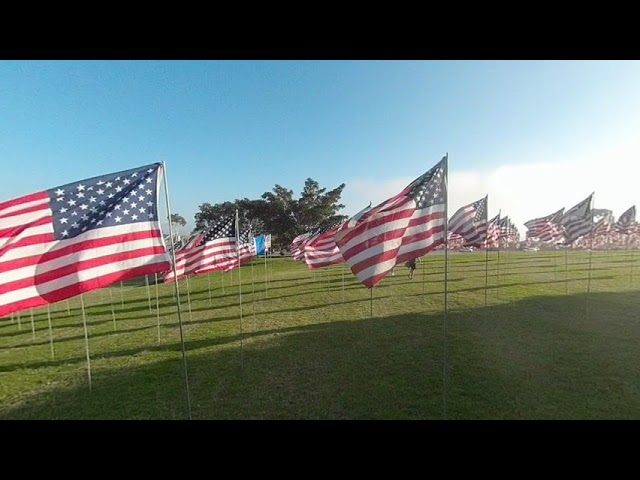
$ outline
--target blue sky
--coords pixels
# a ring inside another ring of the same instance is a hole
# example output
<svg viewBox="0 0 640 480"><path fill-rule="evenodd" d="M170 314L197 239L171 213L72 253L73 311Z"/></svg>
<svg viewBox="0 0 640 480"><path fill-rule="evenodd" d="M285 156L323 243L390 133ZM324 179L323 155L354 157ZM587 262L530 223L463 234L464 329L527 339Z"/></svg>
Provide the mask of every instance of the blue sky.
<svg viewBox="0 0 640 480"><path fill-rule="evenodd" d="M343 198L346 214L355 213L370 201L381 202L450 152L450 212L489 193L491 215L501 209L521 224L525 221L577 203L596 190L596 208L610 208L617 215L639 200L640 61L0 61L0 147L2 200L105 173L164 160L167 165L172 208L191 222L199 204L258 197L278 183L299 193L307 176L330 188L347 183Z"/></svg>

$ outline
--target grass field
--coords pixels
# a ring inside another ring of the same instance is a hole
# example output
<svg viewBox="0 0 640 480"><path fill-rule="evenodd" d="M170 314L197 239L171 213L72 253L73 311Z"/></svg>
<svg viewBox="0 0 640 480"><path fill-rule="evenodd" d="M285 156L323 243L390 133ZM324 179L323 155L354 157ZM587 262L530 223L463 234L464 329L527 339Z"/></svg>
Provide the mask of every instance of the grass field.
<svg viewBox="0 0 640 480"><path fill-rule="evenodd" d="M564 252L501 253L499 267L495 252L489 258L485 307L485 253L449 255L447 320L444 316L444 255L426 256L411 282L402 266L371 292L359 284L343 264L315 272L288 258L274 258L266 272L262 258L242 267L242 323L240 319L238 270L190 279L190 310L185 281L180 284L193 419L640 419L640 253L593 252L589 269L589 253L569 253L566 268ZM0 419L188 419L182 356L173 285L158 285L160 328L156 313L155 285L150 282L151 310L144 280L85 294L93 391L88 386L84 331L79 297L51 306L53 348L45 307L29 312L0 321Z"/></svg>

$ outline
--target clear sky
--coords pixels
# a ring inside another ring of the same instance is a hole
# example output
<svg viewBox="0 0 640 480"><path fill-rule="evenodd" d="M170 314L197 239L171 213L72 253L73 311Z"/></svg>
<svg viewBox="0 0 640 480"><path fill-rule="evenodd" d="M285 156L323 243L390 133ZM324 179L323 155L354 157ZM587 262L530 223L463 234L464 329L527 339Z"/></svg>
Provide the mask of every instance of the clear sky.
<svg viewBox="0 0 640 480"><path fill-rule="evenodd" d="M172 210L183 215L193 227L193 216L201 202L215 203L242 197L257 198L277 183L299 193L308 176L330 189L344 182L344 214L354 214L373 200L374 205L394 194L449 152L450 212L489 193L489 214L509 214L523 231L522 222L574 205L595 191L595 208L611 208L616 216L640 200L640 61L0 61L0 201L89 177L164 160L167 165Z"/></svg>

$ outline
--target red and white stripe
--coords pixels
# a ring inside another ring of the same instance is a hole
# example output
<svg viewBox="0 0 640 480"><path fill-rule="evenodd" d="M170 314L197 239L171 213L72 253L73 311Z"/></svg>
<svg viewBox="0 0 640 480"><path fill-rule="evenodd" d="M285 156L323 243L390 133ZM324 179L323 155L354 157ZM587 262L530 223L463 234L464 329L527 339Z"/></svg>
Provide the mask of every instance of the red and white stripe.
<svg viewBox="0 0 640 480"><path fill-rule="evenodd" d="M235 258L237 263L237 256L236 241L235 237L224 237L212 240L203 244L176 252L176 272L178 280L187 275L203 273L218 270L223 270L231 264ZM164 282L168 283L176 280L173 270L172 270L165 275Z"/></svg>
<svg viewBox="0 0 640 480"><path fill-rule="evenodd" d="M456 234L463 238L466 245L475 246L479 246L484 244L486 238L487 226L486 220L476 222L474 221L477 211L475 206L478 202L473 203L462 207L449 219L448 231L452 234Z"/></svg>
<svg viewBox="0 0 640 480"><path fill-rule="evenodd" d="M169 267L168 257L158 221L144 222L94 229L69 239L56 240L54 235L53 218L47 192L41 192L0 203L0 318L15 312L52 303L121 281L147 274L166 271Z"/></svg>
<svg viewBox="0 0 640 480"><path fill-rule="evenodd" d="M334 239L334 235L338 232L339 227L335 227L322 234L310 238L304 245L304 258L308 267L312 269L325 267L344 262L344 259Z"/></svg>

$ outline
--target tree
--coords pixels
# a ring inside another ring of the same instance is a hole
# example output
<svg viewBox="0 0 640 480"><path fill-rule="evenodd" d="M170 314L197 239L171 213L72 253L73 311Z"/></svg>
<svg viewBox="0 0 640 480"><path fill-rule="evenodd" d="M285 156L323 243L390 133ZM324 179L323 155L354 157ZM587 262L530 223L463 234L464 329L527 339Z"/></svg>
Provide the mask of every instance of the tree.
<svg viewBox="0 0 640 480"><path fill-rule="evenodd" d="M319 183L309 177L305 183L299 199L294 199L294 191L277 184L270 192L265 192L259 200L237 199L232 202L225 202L212 205L206 202L199 206L200 211L195 214L196 229L206 228L219 220L222 216L233 215L238 208L240 215L240 229L244 228L250 224L255 234L268 233L274 234L273 243L282 246L287 246L295 236L327 223L347 219L342 215L337 215L338 211L345 207L339 202L345 183L328 192L326 188L320 188Z"/></svg>
<svg viewBox="0 0 640 480"><path fill-rule="evenodd" d="M170 222L175 225L178 226L186 226L186 220L180 214L174 213L170 215Z"/></svg>

